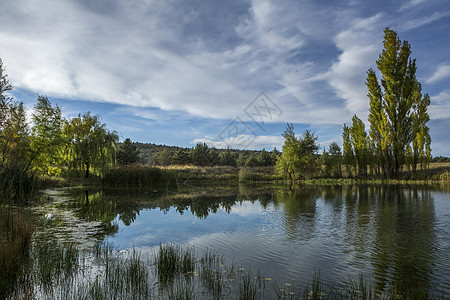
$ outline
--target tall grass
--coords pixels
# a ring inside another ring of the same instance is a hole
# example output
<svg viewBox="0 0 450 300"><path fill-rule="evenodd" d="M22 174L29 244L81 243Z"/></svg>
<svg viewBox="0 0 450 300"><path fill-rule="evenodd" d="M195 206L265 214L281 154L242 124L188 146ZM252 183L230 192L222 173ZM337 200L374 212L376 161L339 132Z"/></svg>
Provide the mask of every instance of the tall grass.
<svg viewBox="0 0 450 300"><path fill-rule="evenodd" d="M35 172L29 170L26 164L10 161L0 165L0 202L21 202L29 200L29 199L37 189L37 176Z"/></svg>
<svg viewBox="0 0 450 300"><path fill-rule="evenodd" d="M7 214L3 213L0 222L0 299L4 298L14 287L17 278L21 272L22 265L26 262L28 255L31 242L31 238L34 231L34 226L21 215L17 213Z"/></svg>
<svg viewBox="0 0 450 300"><path fill-rule="evenodd" d="M162 286L166 286L174 281L177 276L184 275L188 275L194 273L195 263L195 257L194 250L192 249L183 250L180 246L173 245L169 243L160 245L159 250L154 257L153 262L156 267L156 271L158 276L159 282Z"/></svg>
<svg viewBox="0 0 450 300"><path fill-rule="evenodd" d="M29 273L21 277L16 290L9 298L57 299L419 299L440 298L425 291L400 291L393 286L386 291L377 291L371 283L362 276L343 278L343 284L325 285L322 281L319 270L315 272L310 283L302 288L291 283L279 284L269 278L263 278L258 270L256 276L251 272L225 262L224 258L212 250L206 250L201 257L197 257L193 248L184 249L178 245L162 244L151 259L143 260L138 252L133 249L131 253L121 256L108 245L102 245L86 252L80 251L74 245L55 242L47 242L33 249L32 262Z"/></svg>
<svg viewBox="0 0 450 300"><path fill-rule="evenodd" d="M110 188L141 188L150 189L165 187L171 187L176 186L176 179L172 171L154 167L139 165L132 165L130 166L122 166L111 169L103 176L102 183L103 187Z"/></svg>

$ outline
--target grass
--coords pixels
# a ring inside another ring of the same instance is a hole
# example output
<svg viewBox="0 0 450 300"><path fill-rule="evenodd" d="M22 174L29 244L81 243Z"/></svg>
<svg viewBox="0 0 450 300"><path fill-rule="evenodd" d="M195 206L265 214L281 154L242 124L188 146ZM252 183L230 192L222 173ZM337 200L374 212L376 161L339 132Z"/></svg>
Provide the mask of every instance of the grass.
<svg viewBox="0 0 450 300"><path fill-rule="evenodd" d="M29 265L28 273L24 273L17 281L16 289L5 298L53 299L57 298L74 299L247 299L426 299L439 297L428 292L411 290L401 291L392 286L385 291L376 291L372 283L360 275L356 278L349 276L338 283L328 285L323 282L319 270L314 273L311 281L303 288L288 283L280 285L274 280L261 276L259 270L255 276L252 272L225 262L224 258L212 250L206 250L201 257L197 257L193 248L184 249L180 246L171 244L162 244L149 260L142 259L140 253L134 249L127 254L119 255L108 245L100 245L88 251L81 251L72 244L63 244L53 241L35 245L32 251L32 261Z"/></svg>
<svg viewBox="0 0 450 300"><path fill-rule="evenodd" d="M160 168L141 165L131 165L129 166L122 166L111 169L105 174L102 180L102 186L106 188L139 188L152 189L156 188L176 186L175 174L169 170L167 170Z"/></svg>
<svg viewBox="0 0 450 300"><path fill-rule="evenodd" d="M20 274L24 263L26 263L28 256L31 242L31 238L34 231L34 227L23 215L13 212L6 212L3 211L0 222L0 298L2 298L12 290L17 282L17 278Z"/></svg>
<svg viewBox="0 0 450 300"><path fill-rule="evenodd" d="M0 165L0 202L25 202L30 200L31 196L36 192L37 188L37 175L29 169L25 164L13 162L7 162Z"/></svg>

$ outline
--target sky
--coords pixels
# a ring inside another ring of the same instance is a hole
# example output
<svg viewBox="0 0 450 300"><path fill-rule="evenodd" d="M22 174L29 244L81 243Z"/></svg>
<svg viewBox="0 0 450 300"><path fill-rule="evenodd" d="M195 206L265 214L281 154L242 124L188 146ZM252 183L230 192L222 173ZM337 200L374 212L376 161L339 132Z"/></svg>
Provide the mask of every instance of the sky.
<svg viewBox="0 0 450 300"><path fill-rule="evenodd" d="M369 68L376 69L376 61L382 49L384 27L389 27L397 32L401 40L407 40L411 45L413 58L417 60L417 78L422 84L422 92L431 96L429 127L432 139L432 156L450 156L449 128L450 124L450 0L392 0L388 1L326 0L271 1L267 0L160 0L0 0L0 54L14 90L10 93L16 100L23 101L31 114L37 95L47 96L53 104L61 106L65 117L70 118L87 111L100 115L109 128L118 132L122 140L128 138L139 142L192 147L198 142L205 142L212 147L250 149L281 149L286 123L292 123L298 136L308 129L315 133L322 149L334 141L342 144L342 126L349 123L354 113L367 122L368 100L365 79Z"/></svg>

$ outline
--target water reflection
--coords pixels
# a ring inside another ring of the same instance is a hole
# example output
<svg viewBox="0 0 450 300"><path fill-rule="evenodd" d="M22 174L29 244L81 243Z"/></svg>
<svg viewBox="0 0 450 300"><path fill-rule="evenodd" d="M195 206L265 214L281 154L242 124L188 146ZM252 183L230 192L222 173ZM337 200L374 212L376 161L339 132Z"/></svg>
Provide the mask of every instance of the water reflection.
<svg viewBox="0 0 450 300"><path fill-rule="evenodd" d="M387 186L335 186L317 187L309 186L293 190L289 189L268 187L240 186L224 188L211 187L163 193L127 191L74 191L62 201L52 204L51 208L69 213L78 221L54 223L63 232L70 231L66 228L75 224L95 224L96 230L88 231L101 241L105 238L123 248L151 249L164 241L217 249L234 258L236 263L271 272L271 276L284 280L296 278L301 282L309 281L315 269L321 269L325 281L334 282L344 275L350 274L355 276L361 273L372 279L377 289L383 291L394 285L399 292L407 290L431 290L437 286L447 294L450 290L445 276L450 270L449 254L444 250L449 248L439 237L445 236L450 225L450 220L443 218L437 219L434 192L426 188ZM77 230L82 231L83 227L78 225Z"/></svg>

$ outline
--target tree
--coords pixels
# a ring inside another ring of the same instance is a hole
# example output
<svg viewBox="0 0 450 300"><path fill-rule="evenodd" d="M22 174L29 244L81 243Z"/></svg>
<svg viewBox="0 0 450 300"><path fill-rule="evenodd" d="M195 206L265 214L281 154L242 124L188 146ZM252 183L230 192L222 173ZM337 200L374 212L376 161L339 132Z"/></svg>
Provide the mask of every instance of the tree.
<svg viewBox="0 0 450 300"><path fill-rule="evenodd" d="M190 159L194 165L201 166L205 166L214 164L217 161L218 157L217 153L212 149L208 147L209 146L205 143L197 143L196 146L191 149L189 154L190 158Z"/></svg>
<svg viewBox="0 0 450 300"><path fill-rule="evenodd" d="M333 142L329 145L328 150L324 150L322 156L322 160L325 167L325 172L327 176L340 177L342 173L341 169L342 163L342 154L341 149L337 143Z"/></svg>
<svg viewBox="0 0 450 300"><path fill-rule="evenodd" d="M190 160L189 159L189 150L182 148L180 148L174 153L173 158L173 163L179 165L185 165L189 164Z"/></svg>
<svg viewBox="0 0 450 300"><path fill-rule="evenodd" d="M353 150L351 138L350 133L350 128L344 124L343 131L343 163L346 167L347 173L352 176L352 169L355 168L356 163L355 156Z"/></svg>
<svg viewBox="0 0 450 300"><path fill-rule="evenodd" d="M8 161L14 160L24 162L28 154L29 147L28 130L28 125L26 121L26 112L22 102L18 102L12 101L12 97L4 93L13 89L13 88L7 78L3 64L3 62L0 57L0 161L1 165Z"/></svg>
<svg viewBox="0 0 450 300"><path fill-rule="evenodd" d="M358 167L358 173L361 175L367 175L367 168L370 162L370 142L368 137L365 131L365 126L363 122L355 114L352 119L352 125L349 129L354 156Z"/></svg>
<svg viewBox="0 0 450 300"><path fill-rule="evenodd" d="M117 163L121 165L127 165L134 164L139 162L139 151L137 148L136 144L132 142L130 138L126 138L122 144L120 146L117 153Z"/></svg>
<svg viewBox="0 0 450 300"><path fill-rule="evenodd" d="M95 115L93 117L89 112L83 115L80 114L67 123L63 130L69 141L66 147L65 155L68 162L69 168L73 168L84 174L85 179L89 177L91 172L98 175L103 175L106 170L116 162L116 144L118 140L118 134L108 130L105 124L100 123L100 117Z"/></svg>
<svg viewBox="0 0 450 300"><path fill-rule="evenodd" d="M225 149L227 150L221 152L219 155L219 161L220 165L229 166L236 166L236 159L235 155L231 152L230 148Z"/></svg>
<svg viewBox="0 0 450 300"><path fill-rule="evenodd" d="M65 121L62 116L62 111L60 107L56 105L53 107L47 97L42 96L38 96L36 105L34 107L34 112L32 116L33 125L31 131L31 142L30 146L32 151L31 160L39 171L45 174L59 174L60 170L59 166L62 161L62 147L64 146L63 127Z"/></svg>
<svg viewBox="0 0 450 300"><path fill-rule="evenodd" d="M278 173L288 178L292 181L297 180L306 179L312 176L317 171L317 151L320 147L316 144L317 138L314 134L307 130L306 130L301 138L297 139L295 136L293 125L288 123L286 129L283 134L285 141L282 149L282 153L277 160L276 167Z"/></svg>
<svg viewBox="0 0 450 300"><path fill-rule="evenodd" d="M171 164L173 160L172 159L172 153L166 148L164 148L164 149L156 154L156 160L158 164L163 166L167 166Z"/></svg>
<svg viewBox="0 0 450 300"><path fill-rule="evenodd" d="M427 118L426 107L430 105L428 94L422 96L420 83L416 80L416 60L410 58L411 48L407 41L401 42L395 31L387 28L384 31L385 35L383 43L384 47L376 63L378 69L381 73L381 86L374 71L369 69L366 82L370 104L369 114L370 130L369 135L374 145L377 163L382 164L383 172L386 176L398 176L408 151L408 147L412 146L414 155L420 155L420 148L425 150L424 158L431 153L430 145L431 139L426 128L421 132L420 127L426 127Z"/></svg>
<svg viewBox="0 0 450 300"><path fill-rule="evenodd" d="M247 167L254 167L258 166L258 161L256 155L252 153L252 154L249 155L246 160L244 166Z"/></svg>
<svg viewBox="0 0 450 300"><path fill-rule="evenodd" d="M6 74L3 73L7 70L5 70L2 59L0 57L0 130L2 130L5 126L4 122L5 123L8 118L9 108L9 104L11 100L11 97L4 93L11 90L13 89L13 88L8 79Z"/></svg>
<svg viewBox="0 0 450 300"><path fill-rule="evenodd" d="M272 163L272 159L271 154L264 149L262 149L262 151L258 154L257 159L257 164L260 166L269 166L273 165Z"/></svg>

